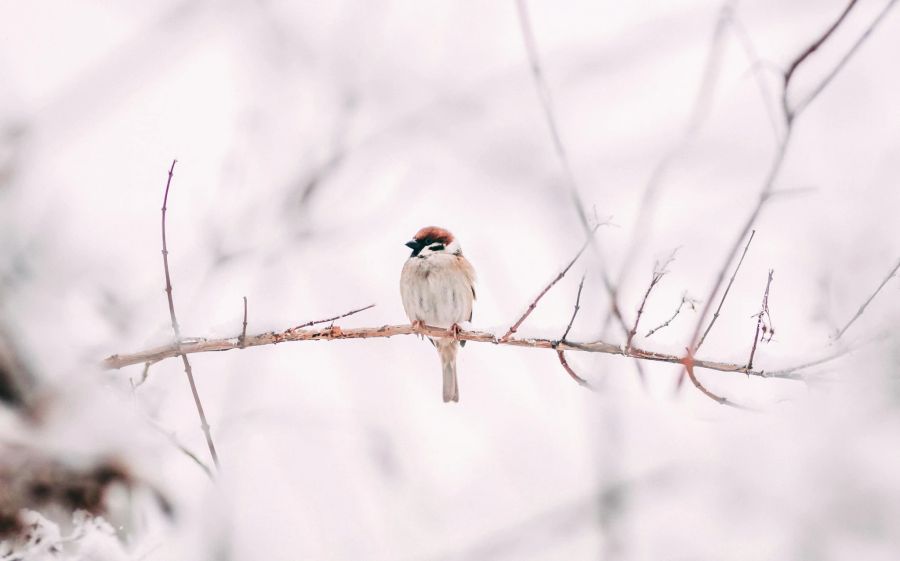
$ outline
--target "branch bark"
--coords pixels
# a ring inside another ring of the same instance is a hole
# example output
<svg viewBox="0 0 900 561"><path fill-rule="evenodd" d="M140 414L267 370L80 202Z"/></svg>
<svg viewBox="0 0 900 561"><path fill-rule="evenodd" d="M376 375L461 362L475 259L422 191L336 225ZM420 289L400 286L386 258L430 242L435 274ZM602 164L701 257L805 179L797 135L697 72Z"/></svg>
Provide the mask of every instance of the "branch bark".
<svg viewBox="0 0 900 561"><path fill-rule="evenodd" d="M238 336L229 338L184 340L180 345L171 344L130 354L114 354L103 360L102 366L107 369L119 369L133 364L154 363L184 354L227 351L237 349L299 341L324 341L357 339L386 338L402 335L426 335L432 337L456 337L460 340L557 351L570 351L591 352L622 356L640 360L678 364L684 364L684 357L632 347L627 350L622 346L600 341L582 343L541 338L511 338L504 340L489 332L474 330L460 330L458 334L443 328L428 326L416 328L411 325L390 325L344 329L334 325L323 329L291 329L281 332L272 331L245 337L242 346ZM767 378L803 379L802 375L796 373L797 368L789 368L773 372L746 369L746 365L708 360L693 359L694 367L726 372L732 372Z"/></svg>

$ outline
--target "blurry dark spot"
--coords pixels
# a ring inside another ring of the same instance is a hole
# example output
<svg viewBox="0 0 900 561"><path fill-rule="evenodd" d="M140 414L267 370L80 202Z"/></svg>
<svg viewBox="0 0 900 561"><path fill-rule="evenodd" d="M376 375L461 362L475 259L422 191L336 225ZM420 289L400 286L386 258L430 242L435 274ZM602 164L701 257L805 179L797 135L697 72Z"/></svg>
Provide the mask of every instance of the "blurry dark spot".
<svg viewBox="0 0 900 561"><path fill-rule="evenodd" d="M52 492L51 486L48 483L37 481L30 486L29 492L33 500L38 503L42 502L48 499Z"/></svg>

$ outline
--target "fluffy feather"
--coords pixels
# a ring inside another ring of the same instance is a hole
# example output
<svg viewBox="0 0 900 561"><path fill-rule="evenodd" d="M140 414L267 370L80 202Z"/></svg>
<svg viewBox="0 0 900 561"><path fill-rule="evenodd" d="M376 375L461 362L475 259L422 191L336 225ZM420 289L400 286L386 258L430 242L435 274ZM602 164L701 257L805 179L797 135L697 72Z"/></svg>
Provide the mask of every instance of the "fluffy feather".
<svg viewBox="0 0 900 561"><path fill-rule="evenodd" d="M402 268L400 287L402 303L410 322L421 322L430 326L449 328L465 321L471 321L475 293L474 289L475 273L473 268L463 255L459 244L451 233L444 229L432 226L421 229L407 245L413 252ZM434 338L433 342L439 353L442 364L444 402L459 400L456 369L456 356L460 342L451 338Z"/></svg>

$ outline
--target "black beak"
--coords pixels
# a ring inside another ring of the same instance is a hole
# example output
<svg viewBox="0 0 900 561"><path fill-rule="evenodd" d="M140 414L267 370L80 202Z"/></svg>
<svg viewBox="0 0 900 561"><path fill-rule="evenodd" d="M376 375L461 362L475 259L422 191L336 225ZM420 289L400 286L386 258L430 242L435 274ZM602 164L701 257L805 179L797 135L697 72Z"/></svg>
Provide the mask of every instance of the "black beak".
<svg viewBox="0 0 900 561"><path fill-rule="evenodd" d="M407 242L406 241L405 245L414 251L418 249L421 249L422 245L421 243L415 240L411 240Z"/></svg>

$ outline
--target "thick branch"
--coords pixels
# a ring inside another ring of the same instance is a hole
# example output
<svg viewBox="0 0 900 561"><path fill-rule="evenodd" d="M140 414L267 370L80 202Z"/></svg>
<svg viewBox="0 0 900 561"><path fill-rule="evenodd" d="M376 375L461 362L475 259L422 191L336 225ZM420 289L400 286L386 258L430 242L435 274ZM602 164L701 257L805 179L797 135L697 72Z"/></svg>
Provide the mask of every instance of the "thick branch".
<svg viewBox="0 0 900 561"><path fill-rule="evenodd" d="M537 338L510 338L504 341L488 331L460 330L458 334L442 328L427 326L417 329L410 325L385 325L380 327L368 327L345 329L335 326L319 329L289 329L283 332L269 332L247 336L243 342L243 348L237 336L229 338L183 340L181 345L172 344L131 354L109 356L103 362L103 368L116 369L135 364L153 363L183 354L223 351L295 341L321 341L355 339L384 338L401 335L421 334L433 337L457 337L461 340L519 347L567 351L595 352L657 362L684 364L684 358L676 355L655 352L633 347L628 350L621 346L599 341L583 343ZM706 360L694 359L694 367L727 372L733 372L766 378L773 377L792 379L801 379L802 375L796 374L791 368L779 371L777 375L761 370L748 370L745 365Z"/></svg>

